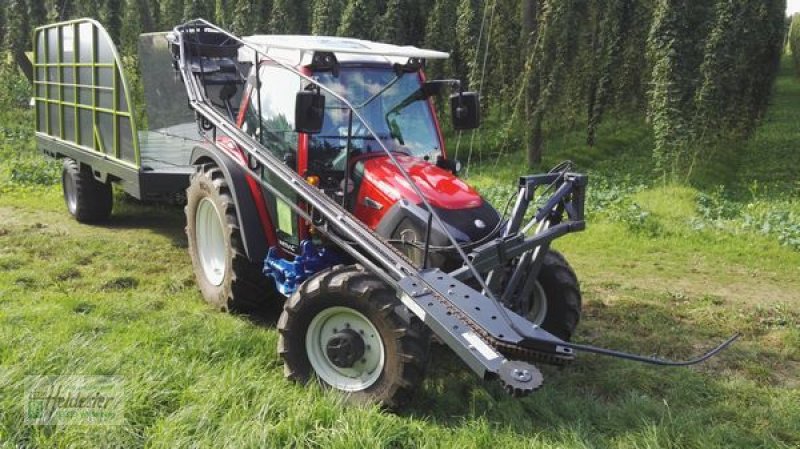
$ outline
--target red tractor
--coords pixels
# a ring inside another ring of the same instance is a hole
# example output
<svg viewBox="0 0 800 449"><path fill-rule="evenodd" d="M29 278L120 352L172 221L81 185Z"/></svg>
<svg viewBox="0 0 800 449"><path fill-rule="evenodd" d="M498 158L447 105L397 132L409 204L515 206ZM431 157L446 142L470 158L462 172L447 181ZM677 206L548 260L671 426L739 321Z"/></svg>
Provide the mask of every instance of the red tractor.
<svg viewBox="0 0 800 449"><path fill-rule="evenodd" d="M448 84L459 90L457 81L426 81L422 59L447 57L442 53L352 39L309 36L253 36L242 40L266 51L249 70L240 100L220 110L242 131L260 143L271 154L417 265L452 271L464 264L448 238L449 233L465 251L502 237L508 224L489 202L457 176L458 163L447 159L444 141L432 98ZM281 351L289 376L306 382L313 374L327 384L346 391L362 393L383 402L396 402L398 394L417 384L426 363L429 333L418 319L389 305L399 305L396 295L377 274L371 273L316 231L316 224L293 211L291 203L310 211L314 208L262 168L253 167L261 179L278 188L286 197L270 193L250 174L226 173L217 148L207 148L208 160L194 159L201 167L187 191L187 231L196 275L206 300L222 309L282 296L290 298L279 323ZM539 269L529 286L520 285L506 301L509 307L563 340L571 336L580 317L581 298L577 278L562 255L545 247L538 267L528 261L524 275ZM457 91L452 98L456 128L466 129L478 126L479 107L476 94ZM229 136L217 137L218 146L228 157L248 164L248 153ZM238 211L250 204L257 213L253 219L260 229L244 236ZM508 285L514 265L512 260L496 272L497 296ZM311 127L296 112L306 98L322 100L311 115ZM222 72L205 71L196 77L208 91ZM230 185L239 177L248 188L232 197ZM442 223L429 223L430 216L420 194L441 219ZM245 243L268 249L266 253L246 250ZM328 88L354 106L349 106L320 88ZM391 342L384 336L405 333L402 338ZM257 253L255 260L247 260L247 253ZM243 50L239 47L236 56L241 62ZM320 87L306 81L301 74L315 81Z"/></svg>

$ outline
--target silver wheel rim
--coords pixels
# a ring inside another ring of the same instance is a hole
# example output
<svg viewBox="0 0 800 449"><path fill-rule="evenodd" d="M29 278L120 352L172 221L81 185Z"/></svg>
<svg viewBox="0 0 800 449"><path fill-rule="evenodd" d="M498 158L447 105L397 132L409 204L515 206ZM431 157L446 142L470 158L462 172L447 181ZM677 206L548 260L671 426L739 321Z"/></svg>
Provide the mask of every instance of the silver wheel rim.
<svg viewBox="0 0 800 449"><path fill-rule="evenodd" d="M346 307L337 306L325 309L315 316L311 322L306 334L306 351L310 364L319 378L331 387L348 392L354 392L361 391L370 387L380 378L385 362L385 349L379 332L369 319L356 310ZM351 329L358 333L364 341L365 349L364 356L351 367L345 368L335 365L329 358L326 351L326 346L331 337L342 329Z"/></svg>
<svg viewBox="0 0 800 449"><path fill-rule="evenodd" d="M540 282L536 281L532 292L531 293L531 301L530 308L526 316L527 320L540 327L544 322L548 311L547 296Z"/></svg>
<svg viewBox="0 0 800 449"><path fill-rule="evenodd" d="M75 182L74 178L67 173L64 173L62 182L63 184L65 200L70 213L75 214L77 207L77 195Z"/></svg>
<svg viewBox="0 0 800 449"><path fill-rule="evenodd" d="M206 279L212 284L219 287L223 282L226 270L226 247L221 218L216 206L209 198L202 198L197 208L195 220L196 228L195 239L199 261Z"/></svg>

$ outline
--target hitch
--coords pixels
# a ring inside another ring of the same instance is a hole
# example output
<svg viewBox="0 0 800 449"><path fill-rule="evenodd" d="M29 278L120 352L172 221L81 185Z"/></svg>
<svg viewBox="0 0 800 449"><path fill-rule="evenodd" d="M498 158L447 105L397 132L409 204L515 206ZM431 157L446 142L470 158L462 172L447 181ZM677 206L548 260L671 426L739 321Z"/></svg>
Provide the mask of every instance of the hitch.
<svg viewBox="0 0 800 449"><path fill-rule="evenodd" d="M300 245L301 253L291 261L287 260L280 256L279 249L275 247L270 248L264 262L263 273L274 280L277 290L283 295L287 297L291 296L299 285L317 272L342 262L341 257L326 248L317 249L311 240L304 240Z"/></svg>

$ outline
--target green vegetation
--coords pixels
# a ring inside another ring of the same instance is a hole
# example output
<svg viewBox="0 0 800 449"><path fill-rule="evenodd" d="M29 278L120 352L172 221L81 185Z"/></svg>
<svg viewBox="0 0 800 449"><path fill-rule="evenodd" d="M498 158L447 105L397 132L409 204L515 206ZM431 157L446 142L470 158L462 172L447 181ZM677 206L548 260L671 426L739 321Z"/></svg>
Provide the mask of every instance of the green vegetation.
<svg viewBox="0 0 800 449"><path fill-rule="evenodd" d="M436 349L427 381L410 408L396 413L346 405L338 395L285 382L276 349L277 335L269 319L221 314L208 309L196 291L185 243L183 211L178 207L144 205L119 195L113 220L105 226L81 226L67 216L60 193L57 165L35 154L27 84L7 66L0 75L6 84L0 99L0 311L0 447L60 448L75 447L550 447L791 448L800 445L800 274L797 127L800 122L800 83L790 73L787 60L770 111L747 144L710 148L696 162L690 186L652 181L653 159L641 148L653 148L653 133L641 120L610 116L597 125L602 138L589 148L582 129L547 130L543 141L545 166L568 158L591 174L588 230L557 242L581 276L586 306L577 341L672 357L686 357L738 330L744 338L716 359L695 368L663 369L585 355L567 369L544 368L547 381L542 391L522 400L509 399L495 384L482 384L444 349ZM120 375L124 383L124 424L117 426L32 426L24 424L26 375ZM499 205L505 201L524 165L526 154L476 152L467 177ZM511 131L490 121L484 132L475 135L475 147L492 146ZM464 135L459 150L465 155L471 137Z"/></svg>
<svg viewBox="0 0 800 449"><path fill-rule="evenodd" d="M643 123L654 136L652 145L635 150L656 159L655 173L672 181L682 181L709 148L734 143L752 135L768 103L786 33L785 0L717 0L700 2L689 0L490 0L156 0L15 0L0 4L0 36L18 64L25 66L24 51L30 49L30 29L49 21L84 16L100 19L120 45L127 66L135 69L138 33L171 29L182 21L202 17L244 33L298 33L337 34L447 50L452 56L448 62L432 61L427 68L428 77L464 79L470 89L481 90L484 116L507 136L480 148L482 155L526 149L526 165L540 169L548 135L580 128L588 145L600 145L611 136L603 122L623 117Z"/></svg>

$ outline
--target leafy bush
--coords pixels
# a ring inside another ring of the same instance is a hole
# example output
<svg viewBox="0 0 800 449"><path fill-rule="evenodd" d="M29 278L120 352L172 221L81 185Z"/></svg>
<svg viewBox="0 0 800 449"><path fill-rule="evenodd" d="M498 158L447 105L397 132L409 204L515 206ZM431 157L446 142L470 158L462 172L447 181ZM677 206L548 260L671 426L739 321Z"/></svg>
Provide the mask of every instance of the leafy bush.
<svg viewBox="0 0 800 449"><path fill-rule="evenodd" d="M733 219L739 216L741 211L742 205L734 201L730 200L726 197L724 186L719 186L710 193L701 193L698 197L698 212L701 218L711 222L722 220Z"/></svg>
<svg viewBox="0 0 800 449"><path fill-rule="evenodd" d="M646 185L627 182L625 180L615 180L597 175L593 174L590 177L590 183L587 191L586 206L587 215L605 215L611 218L619 217L618 211L628 208L631 203L631 197L636 193L644 189Z"/></svg>
<svg viewBox="0 0 800 449"><path fill-rule="evenodd" d="M664 227L656 216L636 203L631 201L626 201L623 206L616 208L610 217L615 221L623 223L630 231L634 233L651 237L657 237L663 235L664 231Z"/></svg>
<svg viewBox="0 0 800 449"><path fill-rule="evenodd" d="M3 81L3 88L0 92L0 108L5 111L27 107L31 97L31 87L27 80L11 62L0 62L0 77Z"/></svg>
<svg viewBox="0 0 800 449"><path fill-rule="evenodd" d="M34 158L23 158L10 163L10 182L22 185L53 185L59 182L59 163L42 157Z"/></svg>
<svg viewBox="0 0 800 449"><path fill-rule="evenodd" d="M780 200L755 198L751 201L746 203L733 200L726 195L724 188L718 187L712 193L699 195L697 207L698 217L690 223L697 230L711 228L734 233L754 233L776 238L779 243L796 250L800 250L800 203L796 200Z"/></svg>

